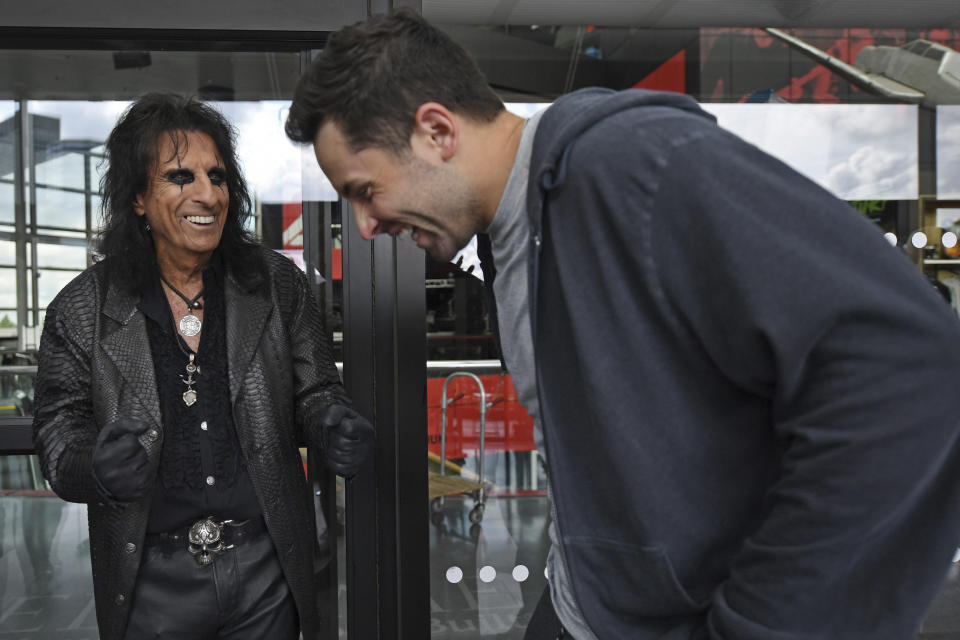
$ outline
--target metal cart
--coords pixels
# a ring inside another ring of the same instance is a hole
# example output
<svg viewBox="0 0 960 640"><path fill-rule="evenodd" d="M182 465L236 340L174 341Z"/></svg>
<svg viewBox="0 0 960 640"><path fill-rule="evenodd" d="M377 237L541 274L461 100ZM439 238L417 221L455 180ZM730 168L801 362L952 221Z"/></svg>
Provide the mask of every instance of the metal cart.
<svg viewBox="0 0 960 640"><path fill-rule="evenodd" d="M469 514L470 521L474 524L480 523L483 518L485 506L485 489L484 468L486 411L493 403L488 404L486 391L481 380L477 375L467 372L455 372L446 377L443 386L441 404L441 418L440 469L439 473L430 472L429 477L430 506L432 512L437 513L442 510L444 497L461 494L474 494L477 502ZM459 471L463 470L446 460L446 443L447 409L452 402L447 395L449 383L457 377L466 377L472 379L480 389L480 435L478 459L478 476L475 483L463 478L446 477L446 470L449 465Z"/></svg>

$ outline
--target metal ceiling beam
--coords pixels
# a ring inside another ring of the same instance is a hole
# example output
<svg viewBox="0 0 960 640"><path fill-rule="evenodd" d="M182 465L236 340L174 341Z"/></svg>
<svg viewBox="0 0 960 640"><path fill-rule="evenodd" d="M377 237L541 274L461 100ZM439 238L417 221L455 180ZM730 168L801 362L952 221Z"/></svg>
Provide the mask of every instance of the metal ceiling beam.
<svg viewBox="0 0 960 640"><path fill-rule="evenodd" d="M859 0L678 0L422 0L423 15L434 22L451 24L494 25L564 25L629 26L664 29L714 27L919 28L960 28L960 7L955 0L879 0L868 2Z"/></svg>

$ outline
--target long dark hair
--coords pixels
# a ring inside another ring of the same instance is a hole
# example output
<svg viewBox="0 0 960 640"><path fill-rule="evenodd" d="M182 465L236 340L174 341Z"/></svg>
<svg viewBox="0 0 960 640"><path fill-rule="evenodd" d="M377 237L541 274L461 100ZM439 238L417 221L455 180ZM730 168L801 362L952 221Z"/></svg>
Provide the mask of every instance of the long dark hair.
<svg viewBox="0 0 960 640"><path fill-rule="evenodd" d="M329 120L341 127L354 151L375 146L399 153L408 150L416 111L423 103L434 101L461 115L483 122L493 121L505 106L490 87L476 63L460 45L408 8L400 8L387 15L345 27L331 36L325 47L298 82L285 127L287 137L298 142L312 142L320 128Z"/></svg>
<svg viewBox="0 0 960 640"><path fill-rule="evenodd" d="M244 226L251 215L252 202L237 159L234 128L217 110L193 98L163 93L149 93L138 99L125 110L106 141L106 159L108 167L101 180L102 202L102 224L97 244L98 259L104 259L111 280L126 291L139 291L154 278L157 270L152 236L146 228L144 219L136 214L134 204L137 197L145 192L158 159L158 143L161 136L179 132L197 132L206 134L212 139L224 163L229 197L228 213L218 249L228 267L241 280L262 269L257 240Z"/></svg>

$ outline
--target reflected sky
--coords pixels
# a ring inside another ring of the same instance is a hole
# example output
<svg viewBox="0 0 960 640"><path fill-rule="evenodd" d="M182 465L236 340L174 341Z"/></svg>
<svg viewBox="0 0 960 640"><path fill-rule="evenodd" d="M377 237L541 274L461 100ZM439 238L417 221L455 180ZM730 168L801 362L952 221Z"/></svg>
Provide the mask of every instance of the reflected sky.
<svg viewBox="0 0 960 640"><path fill-rule="evenodd" d="M718 117L719 124L788 164L842 199L849 200L910 200L918 198L917 109L915 105L772 104L703 104L704 109Z"/></svg>
<svg viewBox="0 0 960 640"><path fill-rule="evenodd" d="M843 199L915 199L917 195L917 107L912 105L703 104L705 109L717 116L721 125L789 164ZM247 179L260 201L267 203L294 202L301 200L335 200L337 195L316 164L311 147L292 144L282 132L289 101L212 102L238 128L238 153ZM103 141L128 102L31 101L28 108L33 113L59 118L61 139ZM960 107L941 107L938 122L941 194L960 191ZM507 103L508 110L527 118L547 103ZM0 111L5 105L13 109L13 103L0 103Z"/></svg>
<svg viewBox="0 0 960 640"><path fill-rule="evenodd" d="M779 159L845 200L877 199L916 199L918 195L917 107L912 105L724 104L702 104L703 108L717 117L719 124ZM951 175L954 190L960 191L960 107L948 107L952 114L941 118L940 149L955 164L943 166L941 192L946 188L945 175ZM529 117L549 104L543 103L508 103L507 108L518 116Z"/></svg>
<svg viewBox="0 0 960 640"><path fill-rule="evenodd" d="M960 106L954 105L937 107L937 150L938 198L960 198Z"/></svg>
<svg viewBox="0 0 960 640"><path fill-rule="evenodd" d="M14 101L4 100L0 100L0 121L6 120L16 113L17 107L17 103Z"/></svg>
<svg viewBox="0 0 960 640"><path fill-rule="evenodd" d="M262 203L298 202L302 199L324 201L337 200L336 193L316 164L311 147L296 145L288 140L282 130L290 101L260 101L256 102L215 102L209 103L225 115L238 131L237 149L242 169L252 191ZM32 113L58 118L60 122L60 137L64 140L86 140L105 141L120 115L130 103L125 101L84 102L72 101L30 101L28 108Z"/></svg>

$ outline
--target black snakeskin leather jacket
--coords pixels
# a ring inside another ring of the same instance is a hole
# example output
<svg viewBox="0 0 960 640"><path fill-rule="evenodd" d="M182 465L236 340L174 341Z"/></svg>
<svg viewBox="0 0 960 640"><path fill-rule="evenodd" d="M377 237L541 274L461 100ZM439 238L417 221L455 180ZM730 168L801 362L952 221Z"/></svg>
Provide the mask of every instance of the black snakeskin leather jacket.
<svg viewBox="0 0 960 640"><path fill-rule="evenodd" d="M34 438L44 475L61 499L88 504L91 557L98 625L102 640L121 640L126 627L150 506L150 496L119 509L104 503L97 492L92 474L92 451L100 428L118 417L137 418L153 425L140 439L148 454L152 473L156 474L164 435L145 320L137 306L139 298L108 285L103 263L92 266L67 285L48 307L39 351ZM264 248L265 275L255 281L237 282L229 272L225 280L227 344L230 394L238 437L269 531L299 611L304 639L317 636L315 560L318 549L312 498L305 479L298 448L302 441L319 448L319 435L310 430L311 418L331 403L349 404L332 358L332 346L318 306L303 273L288 259Z"/></svg>

